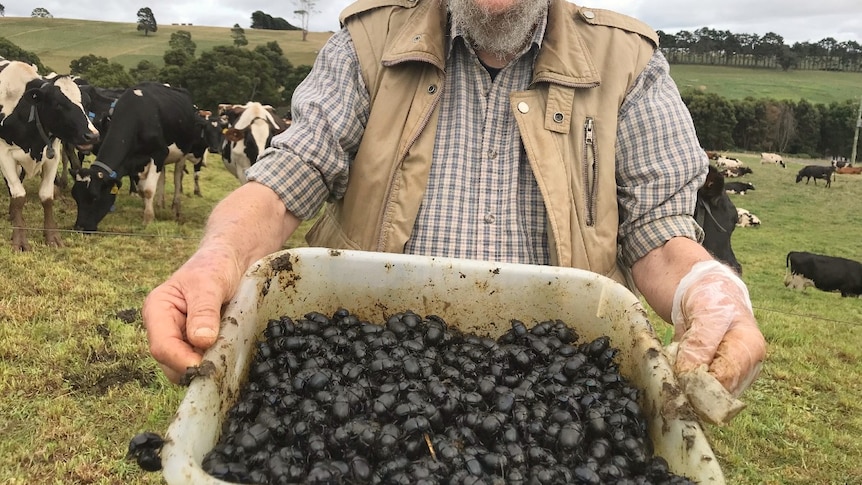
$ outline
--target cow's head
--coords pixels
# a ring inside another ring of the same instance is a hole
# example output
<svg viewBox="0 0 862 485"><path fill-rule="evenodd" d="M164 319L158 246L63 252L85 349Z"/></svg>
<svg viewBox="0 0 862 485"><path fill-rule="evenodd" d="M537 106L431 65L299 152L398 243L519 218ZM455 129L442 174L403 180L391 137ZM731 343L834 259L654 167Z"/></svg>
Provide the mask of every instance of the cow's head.
<svg viewBox="0 0 862 485"><path fill-rule="evenodd" d="M78 85L68 76L58 76L47 80L30 82L23 98L32 105L34 119L41 125L41 129L48 135L56 137L83 150L91 149L93 144L99 141L99 133L90 120L82 104L82 96Z"/></svg>
<svg viewBox="0 0 862 485"><path fill-rule="evenodd" d="M72 190L72 194L77 206L77 215L74 229L85 233L97 231L99 222L113 209L121 182L115 171L94 161L90 167L70 170L74 183Z"/></svg>
<svg viewBox="0 0 862 485"><path fill-rule="evenodd" d="M195 117L195 132L199 134L206 142L208 151L215 154L220 153L224 135L223 136L224 124L220 117L212 115L212 112L200 110Z"/></svg>
<svg viewBox="0 0 862 485"><path fill-rule="evenodd" d="M697 201L694 215L697 222L703 228L704 234L703 246L713 257L734 269L737 273L741 274L742 269L731 247L731 237L738 221L737 209L725 192L725 184L723 175L711 164L705 183L697 192Z"/></svg>

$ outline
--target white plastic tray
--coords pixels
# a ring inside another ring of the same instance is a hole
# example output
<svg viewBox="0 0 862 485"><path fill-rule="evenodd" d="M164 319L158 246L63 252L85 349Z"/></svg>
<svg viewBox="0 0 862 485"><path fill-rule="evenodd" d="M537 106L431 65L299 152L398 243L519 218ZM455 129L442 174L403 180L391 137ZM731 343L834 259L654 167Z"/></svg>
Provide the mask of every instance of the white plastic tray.
<svg viewBox="0 0 862 485"><path fill-rule="evenodd" d="M298 248L275 253L256 262L245 275L235 298L229 303L222 318L220 339L203 357L215 366L210 376L194 378L166 434L166 442L162 450L163 474L168 484L226 484L201 470L202 459L217 443L223 420L243 385L258 340L269 319L284 316L295 318L312 311L330 314L342 307L371 322L382 322L393 313L410 309L421 315L435 314L462 330L496 338L510 327L509 320L516 318L529 325L557 317L575 328L582 339L590 340L606 334L620 351L617 356L621 373L643 391L640 405L649 418L649 431L656 453L667 460L672 471L704 484L724 484L723 474L710 446L679 387L637 297L613 280L590 272L568 268L483 262L479 261L316 248Z"/></svg>

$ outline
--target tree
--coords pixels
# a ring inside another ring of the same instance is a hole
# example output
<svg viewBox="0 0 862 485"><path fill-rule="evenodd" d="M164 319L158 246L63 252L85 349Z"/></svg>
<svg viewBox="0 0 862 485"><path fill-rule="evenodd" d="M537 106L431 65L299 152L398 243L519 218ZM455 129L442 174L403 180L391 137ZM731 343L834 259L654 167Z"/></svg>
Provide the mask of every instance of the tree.
<svg viewBox="0 0 862 485"><path fill-rule="evenodd" d="M145 32L145 36L147 36L149 32L157 32L158 26L152 11L149 7L143 7L138 10L137 15L138 19L137 30Z"/></svg>
<svg viewBox="0 0 862 485"><path fill-rule="evenodd" d="M0 4L0 16L5 17L5 6L2 4Z"/></svg>
<svg viewBox="0 0 862 485"><path fill-rule="evenodd" d="M46 9L42 7L38 7L33 9L31 13L31 17L46 18L53 18L53 15Z"/></svg>
<svg viewBox="0 0 862 485"><path fill-rule="evenodd" d="M281 30L300 30L300 28L292 25L284 19L279 17L275 18L261 11L256 11L252 13L251 20L252 18L251 28L256 29Z"/></svg>
<svg viewBox="0 0 862 485"><path fill-rule="evenodd" d="M52 70L46 68L36 54L29 51L24 50L4 37L0 37L0 57L4 58L11 61L13 60L25 62L35 65L39 71L43 73L49 72Z"/></svg>
<svg viewBox="0 0 862 485"><path fill-rule="evenodd" d="M94 66L100 64L108 64L109 60L105 57L97 56L93 54L88 54L70 62L70 74L85 77L85 73L90 70Z"/></svg>
<svg viewBox="0 0 862 485"><path fill-rule="evenodd" d="M221 45L203 53L182 70L183 84L192 94L197 106L214 108L220 103L244 103L251 100L273 105L279 104L282 79L276 78L276 71L269 58L261 53L232 46ZM173 82L165 78L166 82Z"/></svg>
<svg viewBox="0 0 862 485"><path fill-rule="evenodd" d="M713 150L724 150L733 147L733 129L736 124L734 109L730 102L714 93L704 93L697 91L692 91L685 94L681 97L691 113L692 119L697 129L697 136L701 146Z"/></svg>
<svg viewBox="0 0 862 485"><path fill-rule="evenodd" d="M89 83L93 85L117 88L126 88L134 85L134 79L126 72L124 67L120 64L115 62L110 62L107 58L89 54L70 62L70 73L86 79Z"/></svg>
<svg viewBox="0 0 862 485"><path fill-rule="evenodd" d="M129 72L130 76L138 83L148 81L153 81L155 82L160 80L160 75L158 66L147 60L141 60L136 67L130 69Z"/></svg>
<svg viewBox="0 0 862 485"><path fill-rule="evenodd" d="M237 24L235 24L231 30L231 34L233 41L234 46L238 47L242 47L248 45L248 41L245 36L244 29Z"/></svg>
<svg viewBox="0 0 862 485"><path fill-rule="evenodd" d="M172 33L168 44L171 49L184 51L190 57L194 57L197 45L192 39L192 35L189 31L179 30L179 31Z"/></svg>
<svg viewBox="0 0 862 485"><path fill-rule="evenodd" d="M293 13L299 17L300 21L300 26L302 30L302 41L307 41L308 25L309 19L312 14L317 13L316 8L316 0L293 0L294 5L298 7Z"/></svg>

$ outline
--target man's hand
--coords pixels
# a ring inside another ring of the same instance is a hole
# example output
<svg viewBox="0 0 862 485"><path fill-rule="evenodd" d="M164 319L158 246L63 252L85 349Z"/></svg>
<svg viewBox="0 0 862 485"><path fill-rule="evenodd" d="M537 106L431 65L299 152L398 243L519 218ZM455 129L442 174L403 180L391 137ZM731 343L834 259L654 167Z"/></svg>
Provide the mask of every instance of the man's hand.
<svg viewBox="0 0 862 485"><path fill-rule="evenodd" d="M675 292L671 317L675 331L674 340L679 342L679 349L674 367L675 372L679 375L696 369L705 363L709 372L734 396L739 396L757 377L766 354L766 343L754 317L747 289L737 275L726 266L716 261L702 261L692 266L689 272L681 281Z"/></svg>

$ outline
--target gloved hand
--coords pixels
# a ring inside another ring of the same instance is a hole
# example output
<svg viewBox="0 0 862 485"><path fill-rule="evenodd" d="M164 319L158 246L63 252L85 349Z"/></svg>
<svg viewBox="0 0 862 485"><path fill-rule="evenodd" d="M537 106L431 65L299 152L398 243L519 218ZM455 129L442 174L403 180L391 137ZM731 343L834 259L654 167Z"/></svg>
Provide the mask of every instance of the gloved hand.
<svg viewBox="0 0 862 485"><path fill-rule="evenodd" d="M746 286L730 268L717 261L704 261L694 264L688 274L682 278L674 296L671 319L674 325L674 341L679 343L674 370L685 387L684 375L702 372L704 367L734 398L739 396L759 374L766 352L766 342L757 325ZM714 422L725 422L733 415L718 419L710 418ZM703 387L703 380L701 375L697 381L698 388ZM687 394L697 393L699 389L686 389Z"/></svg>

